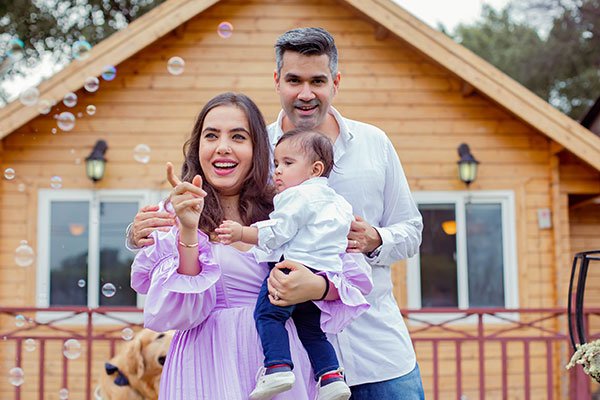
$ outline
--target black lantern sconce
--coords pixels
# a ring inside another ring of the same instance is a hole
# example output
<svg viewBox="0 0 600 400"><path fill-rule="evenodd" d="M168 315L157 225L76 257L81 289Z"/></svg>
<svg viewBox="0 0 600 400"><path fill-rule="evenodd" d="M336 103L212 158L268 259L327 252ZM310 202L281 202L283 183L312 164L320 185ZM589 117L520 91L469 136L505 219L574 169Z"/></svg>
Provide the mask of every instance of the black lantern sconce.
<svg viewBox="0 0 600 400"><path fill-rule="evenodd" d="M99 181L104 177L105 167L107 160L103 157L108 147L106 142L103 140L98 140L89 156L85 159L86 163L86 171L88 178L92 180L94 183Z"/></svg>
<svg viewBox="0 0 600 400"><path fill-rule="evenodd" d="M477 175L477 170L479 162L474 157L471 153L468 144L462 143L458 148L458 152L460 159L458 162L458 172L460 180L466 184L467 188L476 179Z"/></svg>

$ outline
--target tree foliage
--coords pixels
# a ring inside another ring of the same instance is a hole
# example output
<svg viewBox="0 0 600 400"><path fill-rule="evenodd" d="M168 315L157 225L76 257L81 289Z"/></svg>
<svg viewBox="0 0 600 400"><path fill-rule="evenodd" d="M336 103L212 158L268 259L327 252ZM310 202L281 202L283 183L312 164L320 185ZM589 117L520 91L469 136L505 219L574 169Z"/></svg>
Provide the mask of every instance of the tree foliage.
<svg viewBox="0 0 600 400"><path fill-rule="evenodd" d="M483 7L482 19L471 25L460 24L451 35L457 41L494 65L504 72L559 109L574 118L580 118L600 95L600 46L597 41L600 36L600 0L563 1L559 0L530 0L526 2L519 2L518 6L509 4L504 10L497 11L490 7ZM547 34L541 36L538 32L540 27L534 27L529 21L534 20L537 13L553 16L544 22Z"/></svg>
<svg viewBox="0 0 600 400"><path fill-rule="evenodd" d="M4 0L0 0L0 74L0 79L9 79L15 75L23 74L43 60L60 65L68 63L72 58L72 45L79 40L85 40L93 46L116 31L122 29L135 19L165 0ZM9 57L10 41L18 38L25 44L21 58Z"/></svg>

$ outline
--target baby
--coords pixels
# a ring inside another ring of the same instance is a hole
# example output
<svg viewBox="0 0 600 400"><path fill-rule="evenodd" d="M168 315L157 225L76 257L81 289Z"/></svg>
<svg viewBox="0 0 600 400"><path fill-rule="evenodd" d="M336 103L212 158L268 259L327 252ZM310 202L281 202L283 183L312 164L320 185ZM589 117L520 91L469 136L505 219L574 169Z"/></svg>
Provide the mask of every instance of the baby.
<svg viewBox="0 0 600 400"><path fill-rule="evenodd" d="M268 261L271 269L281 258L298 262L319 274L343 272L340 254L345 252L347 247L347 237L353 217L351 205L327 185L327 178L333 167L333 147L331 141L320 132L295 129L284 134L278 141L274 151L274 183L277 194L274 198L274 210L266 221L260 221L248 227L233 221L224 221L216 231L221 242L227 244L238 241L256 245L254 252L259 262ZM309 356L319 388L318 400L347 400L350 396L350 390L343 378L334 349L321 328L320 319L322 313L312 301L285 307L275 306L269 300L266 278L259 293L254 315L265 358L263 372L250 396L251 400L266 400L291 388L294 382L293 366L285 323L291 316L294 321L299 337ZM329 281L325 276L327 284L322 300L326 297L329 289ZM278 300L277 293L273 297Z"/></svg>

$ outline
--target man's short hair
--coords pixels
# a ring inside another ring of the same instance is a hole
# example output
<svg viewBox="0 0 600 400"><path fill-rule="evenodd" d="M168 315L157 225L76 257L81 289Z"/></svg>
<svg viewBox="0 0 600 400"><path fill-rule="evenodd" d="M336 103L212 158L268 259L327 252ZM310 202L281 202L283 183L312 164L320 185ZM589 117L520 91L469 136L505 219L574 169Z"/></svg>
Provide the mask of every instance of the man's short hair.
<svg viewBox="0 0 600 400"><path fill-rule="evenodd" d="M338 66L338 55L333 36L326 29L315 27L310 27L306 28L299 28L287 31L278 38L275 44L277 74L280 75L283 62L283 56L286 51L293 51L308 56L317 56L325 54L329 59L329 66L331 74L334 79L337 74Z"/></svg>

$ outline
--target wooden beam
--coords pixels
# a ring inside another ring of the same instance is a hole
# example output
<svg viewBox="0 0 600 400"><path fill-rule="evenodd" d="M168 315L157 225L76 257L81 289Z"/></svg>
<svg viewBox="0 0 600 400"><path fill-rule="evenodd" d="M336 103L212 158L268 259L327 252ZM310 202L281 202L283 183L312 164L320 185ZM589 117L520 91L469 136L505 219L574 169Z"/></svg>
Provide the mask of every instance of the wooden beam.
<svg viewBox="0 0 600 400"><path fill-rule="evenodd" d="M589 206L595 206L600 207L600 194L596 196L576 203L570 206L569 207L570 210L581 208Z"/></svg>
<svg viewBox="0 0 600 400"><path fill-rule="evenodd" d="M550 146L550 153L553 155L555 155L563 151L565 148L564 146L554 141L551 141Z"/></svg>
<svg viewBox="0 0 600 400"><path fill-rule="evenodd" d="M390 31L381 25L379 23L376 27L375 32L375 39L379 41L382 41L386 39L389 35Z"/></svg>
<svg viewBox="0 0 600 400"><path fill-rule="evenodd" d="M463 97L468 97L474 94L476 91L475 87L471 85L471 84L465 81L462 81L461 89L461 93Z"/></svg>
<svg viewBox="0 0 600 400"><path fill-rule="evenodd" d="M174 32L175 37L179 38L183 38L184 35L187 28L187 22L184 23L175 28L173 32Z"/></svg>

